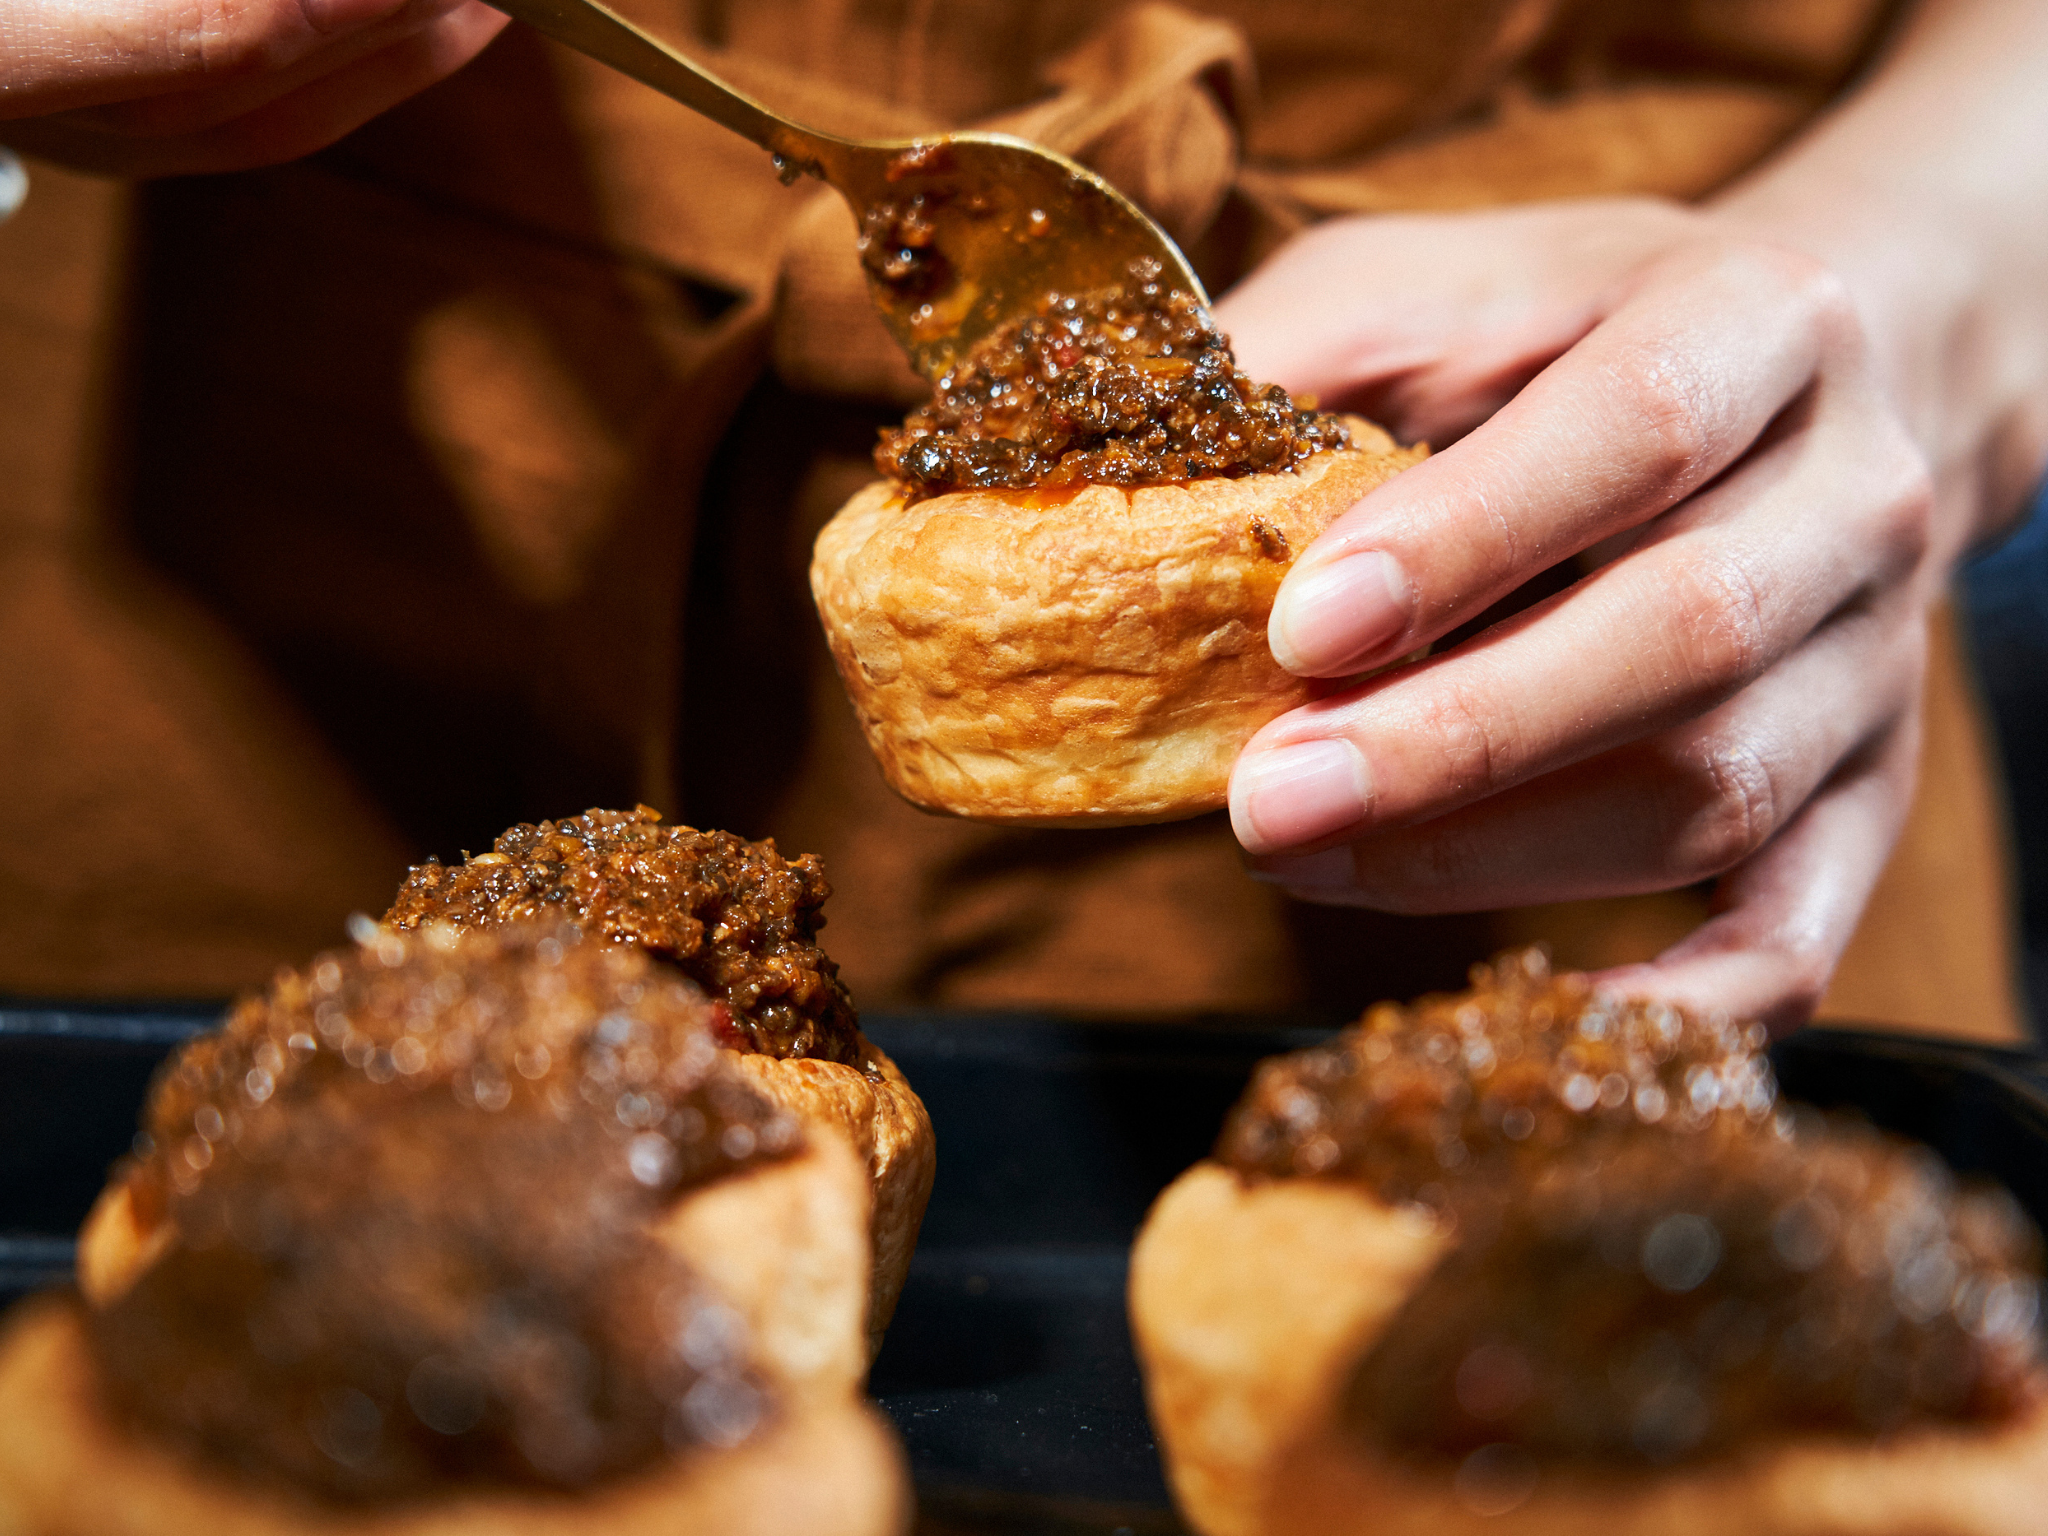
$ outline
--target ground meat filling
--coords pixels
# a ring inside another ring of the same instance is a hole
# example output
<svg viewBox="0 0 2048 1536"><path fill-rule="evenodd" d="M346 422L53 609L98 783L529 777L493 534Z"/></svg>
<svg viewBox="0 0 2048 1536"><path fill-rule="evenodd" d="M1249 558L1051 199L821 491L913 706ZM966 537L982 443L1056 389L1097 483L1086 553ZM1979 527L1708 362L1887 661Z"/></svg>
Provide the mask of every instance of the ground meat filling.
<svg viewBox="0 0 2048 1536"><path fill-rule="evenodd" d="M1726 1453L1794 1431L1879 1436L1917 1423L2005 1420L2039 1395L2035 1331L2041 1259L2034 1229L2005 1193L1959 1189L1934 1154L1856 1124L1778 1105L1759 1029L1596 995L1581 976L1555 976L1533 950L1475 969L1473 992L1377 1008L1331 1045L1266 1063L1227 1124L1217 1155L1245 1175L1355 1178L1389 1201L1425 1205L1455 1234L1452 1248L1355 1369L1344 1410L1360 1433L1400 1456L1460 1458L1462 1480L1506 1487L1559 1459L1662 1464Z"/></svg>
<svg viewBox="0 0 2048 1536"><path fill-rule="evenodd" d="M359 951L323 957L179 1052L154 1085L133 1173L139 1207L173 1221L176 1244L90 1324L96 1352L115 1399L159 1434L203 1455L339 1499L403 1499L457 1480L578 1488L682 1448L742 1441L774 1406L750 1364L744 1321L648 1231L681 1192L800 1146L800 1126L738 1078L712 1038L709 1004L689 982L633 951L585 942L567 925L482 934L373 935Z"/></svg>
<svg viewBox="0 0 2048 1536"><path fill-rule="evenodd" d="M726 1044L778 1058L810 1057L867 1068L869 1055L836 965L815 943L830 889L817 856L784 859L771 840L751 842L725 832L661 825L658 813L642 805L631 812L593 809L580 816L513 827L498 838L492 851L452 867L432 860L411 870L384 921L403 930L434 919L468 928L539 919L570 920L613 943L636 946L680 968L722 1006Z"/></svg>
<svg viewBox="0 0 2048 1536"><path fill-rule="evenodd" d="M999 329L935 386L933 400L913 411L901 428L883 432L875 463L909 501L966 489L1152 485L1287 470L1315 453L1348 445L1349 433L1337 418L1301 408L1278 385L1259 386L1237 368L1227 339L1195 296L1162 285L1156 266L1145 264L1123 286L1084 294L1050 296L1037 314Z"/></svg>

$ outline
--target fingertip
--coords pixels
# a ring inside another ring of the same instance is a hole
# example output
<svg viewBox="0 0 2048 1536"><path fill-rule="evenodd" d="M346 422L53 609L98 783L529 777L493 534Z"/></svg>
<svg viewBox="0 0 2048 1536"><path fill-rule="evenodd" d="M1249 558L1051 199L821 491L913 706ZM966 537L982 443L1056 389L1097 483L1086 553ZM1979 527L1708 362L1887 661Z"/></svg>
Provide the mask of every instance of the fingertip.
<svg viewBox="0 0 2048 1536"><path fill-rule="evenodd" d="M1230 807L1233 829L1241 845L1254 856L1277 854L1339 833L1364 821L1371 798L1371 772L1362 754L1348 740L1324 738L1251 750L1241 756L1230 780Z"/></svg>
<svg viewBox="0 0 2048 1536"><path fill-rule="evenodd" d="M1410 625L1414 603L1413 586L1399 562L1387 552L1367 549L1299 566L1283 581L1268 619L1268 644L1277 662L1294 676L1321 678L1344 677L1357 672L1399 640Z"/></svg>
<svg viewBox="0 0 2048 1536"><path fill-rule="evenodd" d="M1774 1039L1790 1034L1811 1021L1832 972L1832 962L1800 946L1765 943L1718 927L1725 920L1715 919L1650 962L1608 969L1591 977L1595 984L1625 996L1657 999L1702 1015L1715 1013L1763 1023Z"/></svg>
<svg viewBox="0 0 2048 1536"><path fill-rule="evenodd" d="M512 17L480 0L463 0L429 30L433 41L433 66L444 74L451 73L474 58L511 23Z"/></svg>

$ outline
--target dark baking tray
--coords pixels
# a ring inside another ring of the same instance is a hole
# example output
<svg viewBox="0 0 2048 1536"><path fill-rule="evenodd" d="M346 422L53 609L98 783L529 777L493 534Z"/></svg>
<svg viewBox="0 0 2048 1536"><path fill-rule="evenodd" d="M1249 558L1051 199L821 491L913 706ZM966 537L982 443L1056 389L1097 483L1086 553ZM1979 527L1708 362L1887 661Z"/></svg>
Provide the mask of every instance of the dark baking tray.
<svg viewBox="0 0 2048 1536"><path fill-rule="evenodd" d="M868 1031L901 1065L930 1107L941 1147L938 1179L905 1295L870 1385L901 1431L918 1481L924 1534L1176 1532L1145 1414L1122 1307L1127 1247L1153 1196L1206 1149L1257 1059L1325 1037L1328 1031L1277 1018L1106 1023L1016 1014L869 1015ZM147 1078L168 1049L216 1016L210 1005L0 1007L0 1296L68 1280L72 1232L130 1137ZM1858 1108L1879 1124L1931 1143L1960 1170L1997 1176L2048 1226L2048 1071L2038 1054L1831 1028L1798 1034L1774 1053L1787 1091L1814 1102Z"/></svg>

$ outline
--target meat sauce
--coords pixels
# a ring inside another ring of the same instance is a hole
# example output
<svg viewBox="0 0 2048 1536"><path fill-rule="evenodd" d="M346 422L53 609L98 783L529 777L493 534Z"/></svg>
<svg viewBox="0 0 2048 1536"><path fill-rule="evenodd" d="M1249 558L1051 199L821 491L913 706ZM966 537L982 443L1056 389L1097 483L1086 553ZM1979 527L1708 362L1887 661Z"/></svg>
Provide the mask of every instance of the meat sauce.
<svg viewBox="0 0 2048 1536"><path fill-rule="evenodd" d="M573 921L611 943L636 946L681 969L721 1005L723 1038L737 1048L780 1058L811 1057L869 1069L868 1052L836 965L815 943L830 889L817 856L784 859L771 840L752 842L725 832L662 825L658 813L642 805L631 811L591 810L580 816L515 826L500 836L491 851L451 867L432 860L411 870L384 921L403 930L434 920L472 929L541 918Z"/></svg>
<svg viewBox="0 0 2048 1536"><path fill-rule="evenodd" d="M1388 1325L1352 1375L1345 1413L1359 1432L1398 1455L1486 1459L1496 1473L1515 1459L1663 1464L1721 1454L1795 1430L1872 1437L1922 1423L2002 1421L2039 1394L2035 1328L2040 1277L2039 1238L2005 1193L1958 1187L1934 1154L1849 1121L1780 1105L1759 1027L1596 994L1582 976L1552 975L1540 950L1475 968L1472 992L1376 1007L1332 1044L1265 1063L1224 1129L1217 1156L1248 1178L1309 1176L1358 1180L1386 1201L1428 1207L1453 1236L1448 1253Z"/></svg>
<svg viewBox="0 0 2048 1536"><path fill-rule="evenodd" d="M881 438L876 465L909 502L959 490L1053 488L1098 484L1132 487L1287 470L1315 453L1348 445L1349 433L1337 418L1300 407L1279 385L1258 386L1237 367L1227 339L1195 296L1163 285L1156 264L1141 263L1121 286L1082 294L1049 296L1036 315L996 330L958 367L936 382L933 398ZM888 231L873 233L873 247L907 268L892 281L908 281L928 257L912 211L890 207Z"/></svg>
<svg viewBox="0 0 2048 1536"><path fill-rule="evenodd" d="M490 934L371 932L357 951L327 955L235 1009L221 1029L182 1048L154 1084L129 1181L141 1217L173 1223L174 1245L89 1324L113 1399L173 1442L240 1469L342 1499L410 1497L454 1479L576 1488L686 1447L738 1443L774 1408L752 1367L745 1324L649 1227L682 1192L800 1147L800 1125L738 1078L713 1040L710 1005L690 983L635 951L583 941L573 927L534 926Z"/></svg>

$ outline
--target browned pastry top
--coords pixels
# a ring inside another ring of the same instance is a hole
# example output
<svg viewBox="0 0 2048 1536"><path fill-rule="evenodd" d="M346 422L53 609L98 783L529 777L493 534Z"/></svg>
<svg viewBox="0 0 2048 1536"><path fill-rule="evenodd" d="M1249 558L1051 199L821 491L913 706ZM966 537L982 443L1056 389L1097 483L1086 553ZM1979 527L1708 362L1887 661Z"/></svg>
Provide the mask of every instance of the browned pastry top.
<svg viewBox="0 0 2048 1536"><path fill-rule="evenodd" d="M1597 995L1582 976L1552 976L1539 950L1475 968L1472 992L1377 1008L1330 1045L1266 1063L1226 1125L1217 1155L1246 1176L1326 1176L1360 1180L1386 1201L1431 1207L1456 1235L1447 1256L1390 1322L1353 1376L1347 1410L1353 1425L1393 1452L1456 1457L1493 1444L1528 1456L1663 1463L1726 1452L1789 1430L1875 1436L1921 1422L2007 1420L2040 1392L2035 1333L2040 1278L2039 1239L2005 1193L1958 1188L1933 1154L1851 1122L1779 1106L1760 1028Z"/></svg>
<svg viewBox="0 0 2048 1536"><path fill-rule="evenodd" d="M682 1191L799 1147L800 1126L741 1080L713 1038L710 1005L692 984L633 950L583 941L573 926L529 926L493 934L375 932L364 946L288 973L170 1061L153 1088L132 1177L137 1204L176 1232L172 1247L91 1320L97 1356L116 1399L159 1431L215 1457L337 1497L401 1497L454 1477L578 1487L680 1447L742 1440L772 1406L749 1362L745 1325L648 1228Z"/></svg>
<svg viewBox="0 0 2048 1536"><path fill-rule="evenodd" d="M876 464L910 502L960 490L1152 485L1287 470L1319 451L1348 446L1349 432L1335 417L1301 409L1279 385L1259 386L1237 368L1227 339L1194 295L1165 287L1149 263L1120 287L1082 294L1049 296L1038 313L994 332L957 370L938 381L931 401L912 412L901 428L883 433Z"/></svg>
<svg viewBox="0 0 2048 1536"><path fill-rule="evenodd" d="M813 1057L863 1067L866 1055L852 1005L831 959L814 943L830 888L815 854L785 860L770 840L752 842L726 832L661 825L658 813L642 805L631 812L593 809L577 817L514 826L497 838L492 851L451 867L432 860L412 869L384 920L404 930L434 919L466 928L537 919L570 920L611 942L637 946L680 967L723 1006L725 1043L775 1057Z"/></svg>

